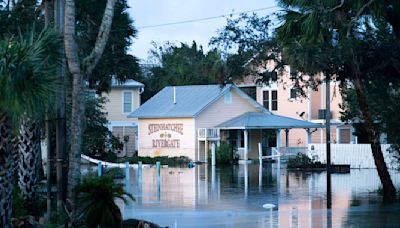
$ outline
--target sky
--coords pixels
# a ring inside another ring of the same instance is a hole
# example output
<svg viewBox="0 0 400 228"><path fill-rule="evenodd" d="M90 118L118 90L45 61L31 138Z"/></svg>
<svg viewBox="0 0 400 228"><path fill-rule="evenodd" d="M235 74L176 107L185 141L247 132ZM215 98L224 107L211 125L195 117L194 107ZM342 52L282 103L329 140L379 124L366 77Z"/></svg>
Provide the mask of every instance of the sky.
<svg viewBox="0 0 400 228"><path fill-rule="evenodd" d="M153 47L151 43L154 41L158 45L162 45L168 41L178 44L181 42L191 44L194 39L198 45L199 43L207 52L210 38L217 35L217 30L222 28L226 24L226 20L223 16L215 19L173 25L154 27L145 27L156 25L213 17L246 11L251 11L257 9L264 9L256 12L258 15L265 15L273 13L280 9L276 7L276 0L128 0L128 11L134 21L134 25L138 30L138 34L136 39L134 39L133 44L130 48L130 53L139 58L143 62L147 61L149 51Z"/></svg>

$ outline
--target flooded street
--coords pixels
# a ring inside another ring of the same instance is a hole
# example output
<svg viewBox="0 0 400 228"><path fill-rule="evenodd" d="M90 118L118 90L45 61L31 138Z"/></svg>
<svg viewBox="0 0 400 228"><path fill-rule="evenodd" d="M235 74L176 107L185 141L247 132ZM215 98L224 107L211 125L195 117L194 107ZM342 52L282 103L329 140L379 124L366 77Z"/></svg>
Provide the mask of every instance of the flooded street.
<svg viewBox="0 0 400 228"><path fill-rule="evenodd" d="M332 209L327 210L326 173L287 172L284 166L277 170L276 164L265 164L261 167L257 164L232 166L213 168L209 165L200 165L193 168L161 168L159 179L155 168L142 168L142 174L138 173L138 169L131 169L129 184L126 188L133 194L136 200L125 205L120 203L125 218L139 218L154 222L162 226L177 227L323 227L359 226L382 227L382 226L397 227L400 222L400 208L398 204L389 206L382 206L378 191L380 183L375 169L352 169L350 174L332 174ZM400 186L400 173L392 171L391 175L396 186Z"/></svg>

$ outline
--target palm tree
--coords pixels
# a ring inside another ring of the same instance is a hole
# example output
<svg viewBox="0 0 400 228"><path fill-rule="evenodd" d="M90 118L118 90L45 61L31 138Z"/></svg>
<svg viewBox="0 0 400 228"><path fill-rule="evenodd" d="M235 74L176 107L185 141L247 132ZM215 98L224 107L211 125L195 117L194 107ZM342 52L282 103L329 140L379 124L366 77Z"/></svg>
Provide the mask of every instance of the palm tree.
<svg viewBox="0 0 400 228"><path fill-rule="evenodd" d="M40 133L40 126L38 122L32 121L28 119L24 119L21 124L19 132L18 157L18 183L22 196L24 200L24 205L27 211L36 216L38 212L37 208L38 200L37 188L38 178L38 172L41 165L41 156Z"/></svg>
<svg viewBox="0 0 400 228"><path fill-rule="evenodd" d="M113 179L113 175L109 174L101 177L86 177L81 184L76 187L76 191L78 194L78 199L80 204L81 216L84 217L84 222L87 227L121 227L122 216L118 206L116 205L115 201L117 198L122 200L126 203L128 198L133 200L133 197L123 189L122 185L114 183Z"/></svg>
<svg viewBox="0 0 400 228"><path fill-rule="evenodd" d="M11 192L13 187L12 178L12 173L14 164L12 156L13 152L13 134L20 124L23 118L30 118L34 120L42 116L47 105L51 103L58 86L57 78L55 72L57 64L57 55L53 55L53 50L57 50L56 46L59 44L60 40L56 32L50 31L44 31L36 37L32 36L28 39L22 38L18 39L14 37L1 39L0 44L0 145L0 227L9 227L12 209L11 200Z"/></svg>

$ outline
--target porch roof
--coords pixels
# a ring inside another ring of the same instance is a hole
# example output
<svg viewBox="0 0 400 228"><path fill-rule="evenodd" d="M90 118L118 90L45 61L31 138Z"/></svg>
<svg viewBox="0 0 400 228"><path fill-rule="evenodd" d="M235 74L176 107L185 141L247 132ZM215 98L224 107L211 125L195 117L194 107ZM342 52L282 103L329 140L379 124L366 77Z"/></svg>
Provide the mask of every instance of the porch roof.
<svg viewBox="0 0 400 228"><path fill-rule="evenodd" d="M314 123L308 121L300 120L288 117L277 115L259 112L248 112L222 123L216 126L216 128L225 129L279 129L302 128L323 128L324 126L320 124Z"/></svg>

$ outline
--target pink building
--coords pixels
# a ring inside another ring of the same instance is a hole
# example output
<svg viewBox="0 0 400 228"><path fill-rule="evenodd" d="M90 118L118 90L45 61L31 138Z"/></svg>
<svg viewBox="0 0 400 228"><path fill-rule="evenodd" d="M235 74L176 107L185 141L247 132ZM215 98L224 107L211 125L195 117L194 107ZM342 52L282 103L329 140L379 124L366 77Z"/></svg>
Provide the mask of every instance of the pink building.
<svg viewBox="0 0 400 228"><path fill-rule="evenodd" d="M300 95L297 88L294 88L294 82L289 78L290 72L290 67L286 67L286 69L281 76L279 82L273 82L268 85L260 85L256 83L256 77L249 76L243 79L243 81L237 83L240 88L251 96L259 103L274 114L285 116L301 120L306 120L315 123L325 124L325 120L326 82L319 85L317 90L308 89L306 92L306 97ZM343 101L339 89L339 83L334 81L330 83L330 93L331 101L330 106L331 112L331 142L345 144L352 143L356 143L356 139L353 135L351 125L343 123L340 119L341 111L339 104ZM292 147L303 147L307 145L307 133L302 129L285 129L281 134L281 146ZM325 143L326 139L326 132L324 128L319 128L311 132L311 138L309 143Z"/></svg>

